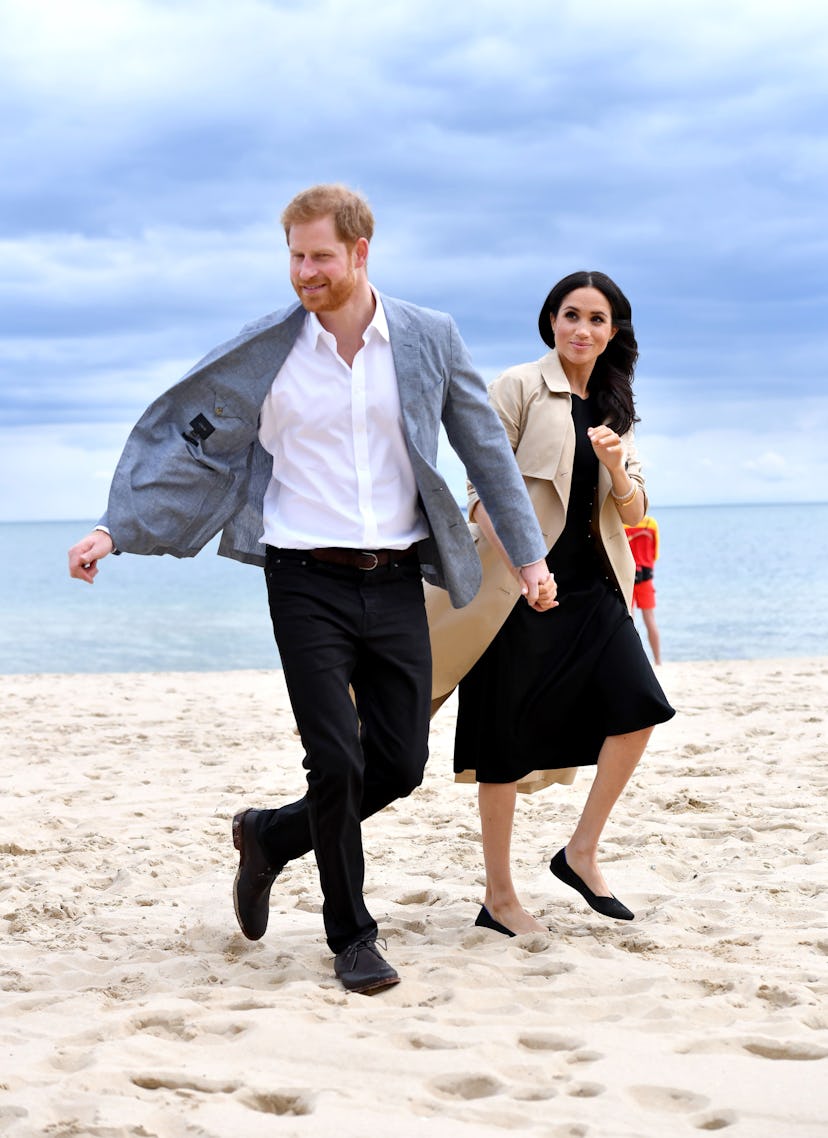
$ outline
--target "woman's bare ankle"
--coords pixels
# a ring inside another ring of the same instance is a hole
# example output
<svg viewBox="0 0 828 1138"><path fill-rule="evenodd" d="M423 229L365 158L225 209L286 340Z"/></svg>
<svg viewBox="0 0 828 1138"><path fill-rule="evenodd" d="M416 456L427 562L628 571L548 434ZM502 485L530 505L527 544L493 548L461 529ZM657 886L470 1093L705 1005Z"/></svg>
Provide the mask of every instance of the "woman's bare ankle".
<svg viewBox="0 0 828 1138"><path fill-rule="evenodd" d="M509 930L517 934L532 932L547 932L549 929L524 908L518 898L511 900L506 900L499 903L493 900L485 902L485 906L492 917Z"/></svg>

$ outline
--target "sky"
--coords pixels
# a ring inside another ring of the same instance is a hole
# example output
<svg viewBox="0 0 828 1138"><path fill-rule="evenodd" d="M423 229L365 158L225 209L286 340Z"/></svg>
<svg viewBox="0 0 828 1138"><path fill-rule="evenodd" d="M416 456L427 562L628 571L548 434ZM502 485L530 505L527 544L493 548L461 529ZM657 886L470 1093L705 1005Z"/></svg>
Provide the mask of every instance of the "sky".
<svg viewBox="0 0 828 1138"><path fill-rule="evenodd" d="M366 193L377 219L368 270L381 292L452 312L484 378L543 354L536 315L550 286L573 269L600 269L614 278L631 300L640 356L635 382L639 446L653 506L828 500L828 317L828 16L822 1L708 0L466 0L232 0L0 0L0 520L98 519L128 429L151 400L244 323L292 301L280 210L297 191L316 182L342 181ZM448 452L440 459L459 497L464 483L458 461Z"/></svg>

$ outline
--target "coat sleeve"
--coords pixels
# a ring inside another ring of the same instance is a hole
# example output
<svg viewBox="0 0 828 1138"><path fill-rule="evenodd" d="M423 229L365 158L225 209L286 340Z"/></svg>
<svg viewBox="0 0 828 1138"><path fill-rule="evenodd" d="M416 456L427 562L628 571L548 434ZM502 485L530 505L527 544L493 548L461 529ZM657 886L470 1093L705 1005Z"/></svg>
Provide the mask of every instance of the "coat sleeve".
<svg viewBox="0 0 828 1138"><path fill-rule="evenodd" d="M648 511L649 506L644 477L635 442L634 427L629 430L622 438L626 454L625 467L628 475L638 486L643 499L645 515Z"/></svg>

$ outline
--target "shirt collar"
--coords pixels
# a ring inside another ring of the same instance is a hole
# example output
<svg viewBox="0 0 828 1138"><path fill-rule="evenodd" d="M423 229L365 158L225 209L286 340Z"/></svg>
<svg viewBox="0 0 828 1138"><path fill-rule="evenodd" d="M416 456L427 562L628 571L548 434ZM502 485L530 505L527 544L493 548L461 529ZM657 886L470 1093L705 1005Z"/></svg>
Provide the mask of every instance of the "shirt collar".
<svg viewBox="0 0 828 1138"><path fill-rule="evenodd" d="M375 308L373 316L365 330L364 340L367 344L372 335L378 335L385 343L390 343L390 335L386 315L378 291L371 285L371 290L375 300ZM305 333L311 346L315 350L318 346L320 337L330 344L334 339L331 333L326 331L315 313L309 311L305 327Z"/></svg>
<svg viewBox="0 0 828 1138"><path fill-rule="evenodd" d="M371 290L374 296L376 304L374 315L365 333L371 328L375 329L377 334L386 342L390 342L390 335L388 327L387 318L378 291L371 286Z"/></svg>

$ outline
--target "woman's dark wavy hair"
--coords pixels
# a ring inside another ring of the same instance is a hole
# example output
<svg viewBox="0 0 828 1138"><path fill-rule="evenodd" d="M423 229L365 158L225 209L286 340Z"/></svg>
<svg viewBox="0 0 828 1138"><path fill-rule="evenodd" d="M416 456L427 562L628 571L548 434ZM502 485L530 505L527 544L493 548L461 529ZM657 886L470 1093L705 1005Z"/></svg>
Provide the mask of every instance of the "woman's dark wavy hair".
<svg viewBox="0 0 828 1138"><path fill-rule="evenodd" d="M550 317L557 314L566 296L577 288L592 287L601 292L608 301L612 314L612 322L618 331L597 360L590 380L590 389L595 395L600 416L619 434L624 434L639 419L635 412L632 388L635 367L638 357L638 348L632 324L630 303L618 286L603 272L582 270L570 274L557 283L548 294L540 312L538 324L541 337L550 348L554 348L555 342Z"/></svg>

